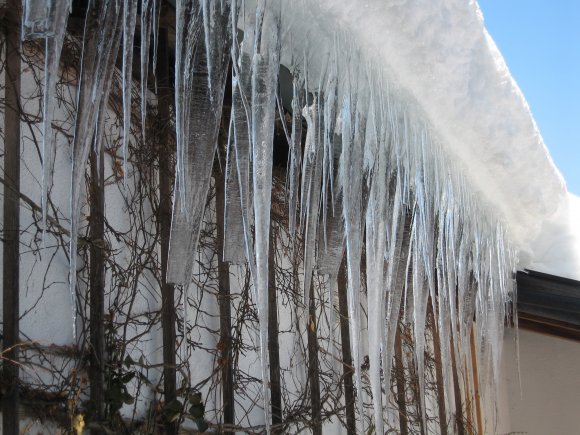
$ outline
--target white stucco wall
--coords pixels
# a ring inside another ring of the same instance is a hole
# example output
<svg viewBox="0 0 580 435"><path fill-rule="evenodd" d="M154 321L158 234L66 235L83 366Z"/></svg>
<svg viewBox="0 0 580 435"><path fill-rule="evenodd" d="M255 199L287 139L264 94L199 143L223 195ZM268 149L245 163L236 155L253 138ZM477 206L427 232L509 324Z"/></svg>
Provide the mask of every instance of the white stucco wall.
<svg viewBox="0 0 580 435"><path fill-rule="evenodd" d="M498 399L498 417L497 434L520 433L531 435L580 435L580 343L534 332L520 330L520 360L522 389L520 394L513 330L506 333L503 360L503 371L500 380Z"/></svg>

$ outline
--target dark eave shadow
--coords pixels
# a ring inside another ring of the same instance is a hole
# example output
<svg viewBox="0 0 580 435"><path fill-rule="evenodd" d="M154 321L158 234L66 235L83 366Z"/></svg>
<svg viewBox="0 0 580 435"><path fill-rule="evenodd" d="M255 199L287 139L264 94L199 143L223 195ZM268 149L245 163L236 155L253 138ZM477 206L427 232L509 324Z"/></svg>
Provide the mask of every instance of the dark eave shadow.
<svg viewBox="0 0 580 435"><path fill-rule="evenodd" d="M570 279L530 270L517 271L517 278L518 298L517 302L520 327L530 330L574 340L580 341L580 281Z"/></svg>

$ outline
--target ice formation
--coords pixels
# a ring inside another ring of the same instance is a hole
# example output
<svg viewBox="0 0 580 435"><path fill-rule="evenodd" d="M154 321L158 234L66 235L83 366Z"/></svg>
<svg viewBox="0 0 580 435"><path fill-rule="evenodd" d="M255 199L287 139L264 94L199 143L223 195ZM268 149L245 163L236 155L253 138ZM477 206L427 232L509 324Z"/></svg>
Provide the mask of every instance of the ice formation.
<svg viewBox="0 0 580 435"><path fill-rule="evenodd" d="M42 156L43 167L41 201L42 213L41 224L44 229L46 224L48 204L47 205L48 191L52 184L52 178L54 169L55 147L52 129L52 123L55 101L56 83L58 79L60 56L66 30L66 26L71 7L70 0L53 0L49 1L25 1L22 38L28 39L45 38L45 66L43 103Z"/></svg>
<svg viewBox="0 0 580 435"><path fill-rule="evenodd" d="M272 145L276 112L283 114L278 94L280 62L293 74L287 193L290 232L304 238L304 301L309 301L314 271L330 275L330 300L344 251L348 273L348 311L359 418L364 417L361 371L363 330L367 328L375 429L382 434L385 423L384 389L387 393L399 311L402 306L413 327L420 392L424 390L425 321L428 310L435 312L445 359L452 349L460 358L468 347L472 321L475 315L481 379L497 376L506 306L514 297L515 252L536 229L538 220L556 208L562 195L562 181L552 164L523 99L486 32L476 2L463 0L422 2L363 0L234 1L176 1L175 121L177 141L176 177L168 272L169 281L186 286L191 282L193 265L210 184L228 70L232 64L232 108L227 159L224 258L233 263L250 265L254 299L258 310L265 422L269 426L268 317L268 262L272 181ZM150 35L156 45L159 2L152 0L122 2L104 0L91 5L99 21L86 20L78 101L71 189L71 298L75 289L76 255L82 181L90 146L100 146L99 128L110 91L117 53L122 45L123 156L130 138L133 41L138 15L141 21L141 121L145 124ZM36 9L43 2L28 0L24 34L47 38L44 146L43 205L47 199L52 171L50 114L63 32L64 25L68 6L64 0L51 2L56 17L38 19ZM367 307L362 307L362 280L366 278ZM302 150L302 125L308 130ZM421 407L424 422L426 406L423 393ZM367 269L360 270L364 250ZM446 360L446 390L450 389Z"/></svg>
<svg viewBox="0 0 580 435"><path fill-rule="evenodd" d="M176 39L176 67L175 71L177 151L176 186L169 255L168 280L182 285L190 282L194 258L191 254L196 251L207 195L209 190L213 158L217 144L217 136L221 117L223 97L230 55L231 35L230 13L231 5L227 3L178 1L176 9L177 20ZM199 46L205 39L206 43Z"/></svg>
<svg viewBox="0 0 580 435"><path fill-rule="evenodd" d="M126 167L127 161L128 147L130 135L131 123L132 87L133 47L134 38L137 19L137 0L128 0L123 2L122 15L123 52L122 55L122 79L123 109L123 141L122 146L123 160ZM126 184L126 171L124 171L124 178Z"/></svg>

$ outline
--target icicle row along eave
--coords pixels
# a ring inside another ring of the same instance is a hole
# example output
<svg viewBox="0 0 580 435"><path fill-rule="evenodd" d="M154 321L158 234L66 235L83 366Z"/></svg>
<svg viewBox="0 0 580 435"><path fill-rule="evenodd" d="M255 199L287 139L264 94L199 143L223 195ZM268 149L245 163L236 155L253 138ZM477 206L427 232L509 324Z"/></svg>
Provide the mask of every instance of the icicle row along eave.
<svg viewBox="0 0 580 435"><path fill-rule="evenodd" d="M408 313L420 342L417 346L417 364L420 373L426 311L429 298L439 316L449 312L452 330L441 327L445 340L464 345L473 317L477 317L478 362L483 369L480 382L484 383L497 373L506 305L513 296L513 253L501 221L472 188L458 163L445 152L421 110L421 105L395 83L384 70L366 57L344 33L332 33L309 49L298 41L299 36L304 42L312 35L298 34L293 26L299 14L285 15L282 7L282 23L277 23L277 14L266 19L268 31L282 35L281 59L300 80L301 94L308 94L295 107L306 106L314 121L308 123L312 155L304 157L303 172L317 179L302 201L314 214L303 219L301 231L308 231L312 239L311 250L327 229L319 224L320 212L342 214L346 239L349 276L348 295L354 366L361 367L359 336L363 327L360 312L361 275L360 262L366 223L368 257L373 264L367 271L367 287L379 306L369 314L373 338L382 343L382 354L392 355L392 340L380 326L387 323L387 309L396 310L401 300L390 300L380 291L392 282L393 269L384 278L382 265L385 261L390 267L396 260L393 253L402 250L395 243L408 215L411 227L406 264L412 266L413 301ZM201 34L184 35L198 41L205 37L206 59L190 52L198 47L177 47L184 63L178 63L176 85L193 101L175 101L179 144L174 217L182 214L182 228L174 221L173 250L181 237L185 246L169 263L183 285L190 279L192 258L187 257L195 248L212 172L207 167L214 153L229 53L219 31L229 36L222 20L219 28L213 28L218 12L204 3L204 14L194 10ZM247 122L251 135L254 199L244 206L252 208L257 232L252 236L248 222L244 228L247 261L253 265L255 300L259 307L266 427L269 422L267 392L267 266L272 154L271 146L275 111L275 82L278 78L278 41L268 40L273 35L261 35L267 40L265 49L244 41L232 51L254 55L251 71L241 71L252 88L246 96L251 105ZM76 133L75 140L85 146L77 146L72 201L73 241L79 210L79 189L92 137ZM187 73L187 62L196 65L210 76L194 91L181 81ZM109 54L106 66L94 65L104 101L109 89L102 83L113 69L114 56ZM96 117L101 104L93 106L87 85L78 107L80 115ZM248 30L257 11L245 4L245 18L239 21L243 30ZM71 242L71 280L73 297L76 251L76 242ZM207 147L202 151L186 147L190 135ZM363 410L360 370L356 370L359 412ZM380 371L374 369L371 382L376 392L380 391ZM214 118L210 124L200 117L200 107L211 111ZM373 352L371 366L380 366L381 352ZM193 129L180 122L188 122L196 110L196 124ZM374 407L377 427L381 427L380 407ZM197 178L196 167L205 167L203 180ZM393 204L399 215L391 216L386 204ZM115 45L108 50L115 53L121 39L118 33ZM188 21L177 29L191 31ZM454 306L456 286L459 292L458 307ZM218 59L211 57L213 48L218 51ZM338 170L332 165L339 154ZM111 6L101 12L112 15ZM208 129L200 135L202 123ZM97 122L91 122L89 128L98 127ZM135 32L132 24L127 34Z"/></svg>
<svg viewBox="0 0 580 435"><path fill-rule="evenodd" d="M317 42L310 48L299 42L313 39L307 32L296 35L292 30L297 15L305 17L299 13L282 17L284 41L281 58L295 75L306 78L305 92L322 97L326 88L320 84L332 81L332 69L338 70L337 101L350 101L354 109L349 115L365 119L369 116L368 107L379 107L378 124L389 126L380 139L390 144L380 152L389 153L390 164L389 173L400 178L400 200L403 207L412 210L415 229L414 247L411 254L415 266L425 270L424 278L415 277L417 287L425 280L425 293L415 302L416 316L424 317L428 295L434 296L438 290L450 295L441 300L450 307L434 307L437 313L451 315L452 329L443 328L444 339L449 340L449 334L461 334L454 341L457 348L468 348L466 343L474 316L478 318L477 339L480 344L479 365L491 367L491 373L497 378L504 318L509 315L508 306L515 298L513 275L515 268L515 252L500 211L494 208L471 183L456 158L448 154L438 139L421 107L411 94L390 80L384 66L367 59L344 33L338 33ZM365 149L365 168L373 168L377 155ZM455 256L455 260L436 261L435 252L445 251L447 256ZM344 135L344 116L333 134ZM470 291L470 279L478 289L476 301ZM482 384L493 383L484 371L479 380ZM437 286L434 272L443 267L443 274ZM459 306L455 305L456 286L465 285L464 289L459 288ZM353 307L351 324L359 324L358 315ZM355 367L360 366L358 351L354 348ZM366 180L368 189L373 182L372 169ZM417 324L416 336L421 336L423 321ZM246 10L245 25L251 25L251 15ZM442 235L438 240L434 239L438 232ZM322 203L322 210L331 205ZM302 21L299 27L307 27Z"/></svg>

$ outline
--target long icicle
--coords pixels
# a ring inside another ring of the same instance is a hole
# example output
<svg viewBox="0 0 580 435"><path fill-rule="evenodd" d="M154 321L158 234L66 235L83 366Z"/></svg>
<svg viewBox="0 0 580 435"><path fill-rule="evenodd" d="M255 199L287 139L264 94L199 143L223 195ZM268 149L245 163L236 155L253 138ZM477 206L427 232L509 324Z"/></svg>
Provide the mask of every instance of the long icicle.
<svg viewBox="0 0 580 435"><path fill-rule="evenodd" d="M44 234L46 227L48 204L48 192L52 185L54 169L55 149L55 138L52 131L52 122L54 118L56 86L59 76L59 68L61 52L67 25L68 16L70 12L71 5L69 0L54 0L50 6L53 15L52 28L52 32L46 34L45 45L45 66L44 83L43 106L43 121L42 138L43 142L42 155L42 163L43 164L41 201L42 215L41 225Z"/></svg>
<svg viewBox="0 0 580 435"><path fill-rule="evenodd" d="M268 266L271 196L272 186L272 146L273 142L279 60L280 5L276 2L265 11L265 1L258 2L254 50L252 63L251 98L252 121L251 126L251 136L253 165L253 201L255 225L255 241L254 246L256 262L256 272L254 278L254 284L258 298L257 302L260 334L260 351L266 432L270 432L268 340Z"/></svg>
<svg viewBox="0 0 580 435"><path fill-rule="evenodd" d="M343 217L345 226L348 280L347 294L349 314L349 321L357 397L357 406L361 420L363 416L361 361L360 343L361 339L360 298L360 263L362 244L362 236L363 232L361 219L362 201L362 152L362 141L360 129L360 118L351 100L351 95L344 96L342 111L342 151L340 163L340 183L343 194Z"/></svg>
<svg viewBox="0 0 580 435"><path fill-rule="evenodd" d="M176 142L176 199L180 200L181 204L185 204L185 157L189 139L189 122L191 106L192 91L191 76L188 72L194 70L194 54L201 36L201 12L198 2L191 2L184 0L176 0L176 7L175 80L175 108Z"/></svg>
<svg viewBox="0 0 580 435"><path fill-rule="evenodd" d="M140 73L141 89L141 129L143 144L146 140L146 123L147 101L149 63L149 54L152 28L156 25L154 18L155 10L155 0L141 0L141 20L140 37L141 41L140 52L140 63L141 69ZM156 68L154 64L152 68Z"/></svg>
<svg viewBox="0 0 580 435"><path fill-rule="evenodd" d="M94 136L98 119L103 119L99 112L105 108L112 82L113 74L115 70L115 62L121 39L121 21L114 0L105 0L96 5L92 3L87 12L87 21L85 25L85 34L82 57L73 145L73 156L71 182L71 227L69 253L70 259L69 282L71 303L73 336L76 341L76 306L75 302L76 286L77 249L80 214L80 202L87 161L90 150L94 142Z"/></svg>
<svg viewBox="0 0 580 435"><path fill-rule="evenodd" d="M322 144L320 140L320 131L322 112L319 108L318 101L318 96L315 96L312 105L304 109L304 115L308 126L303 160L301 209L304 216L304 222L302 226L304 245L304 305L308 306L310 298L315 249L319 214L322 168Z"/></svg>
<svg viewBox="0 0 580 435"><path fill-rule="evenodd" d="M293 78L292 118L292 124L290 150L289 174L288 177L289 182L288 191L289 234L293 241L296 233L297 223L296 221L297 217L299 184L302 162L302 96L303 92L302 85L302 81L296 71Z"/></svg>
<svg viewBox="0 0 580 435"><path fill-rule="evenodd" d="M374 163L369 169L373 179L370 190L370 196L366 214L367 289L368 295L368 319L370 379L373 402L375 426L377 433L384 433L381 373L381 346L375 344L383 342L383 328L385 312L385 290L384 283L386 237L388 188L387 177L387 153L382 148L384 141L379 141L379 134L375 119L374 107L370 108L367 120L365 147L365 152L373 153L376 149Z"/></svg>
<svg viewBox="0 0 580 435"><path fill-rule="evenodd" d="M177 144L176 192L173 209L168 268L168 281L183 285L188 285L192 275L193 265L210 185L212 165L207 162L212 162L217 145L217 137L219 129L230 54L231 34L229 1L223 10L218 3L212 3L210 12L212 23L209 32L210 41L206 45L210 50L209 54L201 45L199 39L202 27L201 12L188 2L183 6L178 1L178 32L176 68L176 110ZM206 66L210 57L216 67L210 77Z"/></svg>
<svg viewBox="0 0 580 435"><path fill-rule="evenodd" d="M244 243L240 243L240 240L244 240L245 236L241 193L238 172L238 165L236 153L235 120L236 112L232 104L231 116L229 130L229 134L226 157L225 185L224 220L223 260L232 264L242 265L245 261L245 248ZM232 94L232 99L236 99L234 88Z"/></svg>
<svg viewBox="0 0 580 435"><path fill-rule="evenodd" d="M132 73L134 36L136 25L137 5L139 0L125 0L123 10L123 45L122 68L123 124L123 135L122 148L124 168L124 184L127 188L127 175L128 169L127 165L128 147L130 137L132 108Z"/></svg>

